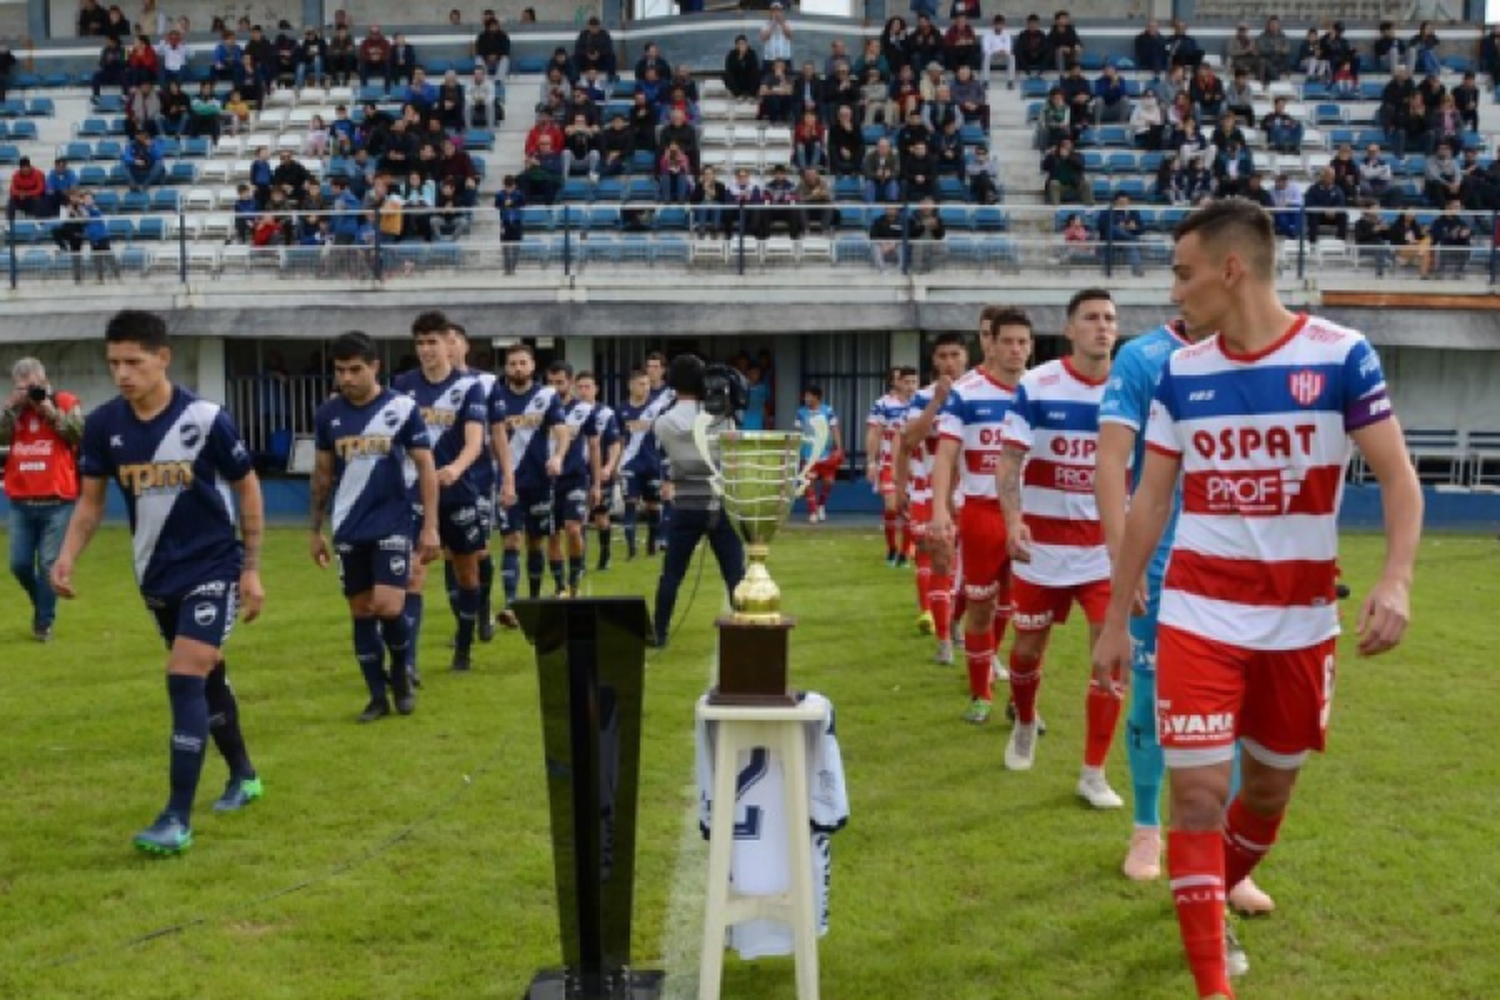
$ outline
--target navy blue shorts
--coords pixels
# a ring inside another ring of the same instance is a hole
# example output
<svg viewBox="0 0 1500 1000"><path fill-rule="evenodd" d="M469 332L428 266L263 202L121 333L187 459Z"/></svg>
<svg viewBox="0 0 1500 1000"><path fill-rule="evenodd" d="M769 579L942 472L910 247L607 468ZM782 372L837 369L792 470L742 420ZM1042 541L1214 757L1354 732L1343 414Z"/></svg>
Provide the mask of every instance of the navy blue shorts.
<svg viewBox="0 0 1500 1000"><path fill-rule="evenodd" d="M487 534L482 527L478 507L472 502L440 508L438 514L438 526L441 545L445 551L455 554L466 554L477 553L487 546Z"/></svg>
<svg viewBox="0 0 1500 1000"><path fill-rule="evenodd" d="M518 502L507 510L505 531L510 534L523 532L530 537L549 537L555 532L551 486L543 490L518 491Z"/></svg>
<svg viewBox="0 0 1500 1000"><path fill-rule="evenodd" d="M369 591L376 586L386 586L405 590L410 577L412 544L410 536L392 535L374 542L336 543L335 548L344 597L349 597Z"/></svg>
<svg viewBox="0 0 1500 1000"><path fill-rule="evenodd" d="M615 490L618 480L614 477L602 483L599 502L591 507L591 514L597 516L610 514Z"/></svg>
<svg viewBox="0 0 1500 1000"><path fill-rule="evenodd" d="M488 493L483 493L475 500L475 505L478 512L482 535L487 541L494 528L495 522L495 510L496 506L492 495Z"/></svg>
<svg viewBox="0 0 1500 1000"><path fill-rule="evenodd" d="M587 480L579 478L555 480L553 491L553 525L571 522L582 523L587 519L589 512L589 492Z"/></svg>
<svg viewBox="0 0 1500 1000"><path fill-rule="evenodd" d="M659 503L661 498L662 477L660 472L639 473L626 469L621 472L625 498L627 502L643 500L648 503Z"/></svg>
<svg viewBox="0 0 1500 1000"><path fill-rule="evenodd" d="M169 650L177 638L189 639L222 649L234 626L238 605L238 584L233 581L209 581L178 597L166 598L143 595L148 609L156 620L158 629Z"/></svg>

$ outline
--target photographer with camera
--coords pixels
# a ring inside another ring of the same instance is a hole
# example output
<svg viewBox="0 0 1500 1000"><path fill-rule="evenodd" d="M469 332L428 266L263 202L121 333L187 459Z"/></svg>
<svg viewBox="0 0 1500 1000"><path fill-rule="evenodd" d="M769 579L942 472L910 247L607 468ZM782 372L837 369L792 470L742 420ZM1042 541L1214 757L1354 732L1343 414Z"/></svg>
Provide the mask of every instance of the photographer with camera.
<svg viewBox="0 0 1500 1000"><path fill-rule="evenodd" d="M673 514L666 531L665 554L655 600L654 644L658 649L667 645L677 593L700 540L707 536L727 590L731 594L744 575L744 551L739 535L722 510L722 503L711 483L713 470L694 442L694 426L702 414L710 420L706 431L717 463L717 435L737 428L736 418L745 406L749 394L740 373L726 366L706 366L700 358L689 354L672 359L667 380L676 397L674 405L653 422L652 431L671 471L663 495L673 503Z"/></svg>
<svg viewBox="0 0 1500 1000"><path fill-rule="evenodd" d="M4 488L10 504L10 569L33 603L32 635L40 642L50 641L56 610L56 596L49 583L51 569L58 556L79 490L76 454L84 423L81 402L71 393L55 391L48 382L42 363L34 358L23 358L14 365L12 373L14 388L0 412L0 445L10 445L4 469Z"/></svg>

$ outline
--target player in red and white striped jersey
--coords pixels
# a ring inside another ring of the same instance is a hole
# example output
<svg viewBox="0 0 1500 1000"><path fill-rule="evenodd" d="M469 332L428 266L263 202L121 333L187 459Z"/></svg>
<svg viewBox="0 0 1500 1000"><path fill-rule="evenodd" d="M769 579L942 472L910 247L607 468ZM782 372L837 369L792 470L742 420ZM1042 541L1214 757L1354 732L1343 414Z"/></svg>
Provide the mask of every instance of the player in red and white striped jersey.
<svg viewBox="0 0 1500 1000"><path fill-rule="evenodd" d="M937 643L936 662L946 666L954 661L951 632L952 617L954 545L928 532L932 509L931 471L938 444L938 418L955 382L967 368L969 353L964 335L951 331L937 335L930 355L936 380L913 395L898 441L895 469L896 487L903 500L905 517L917 542L916 581L920 612L918 630L935 632Z"/></svg>
<svg viewBox="0 0 1500 1000"><path fill-rule="evenodd" d="M1016 637L1010 655L1010 688L1018 716L1006 749L1005 764L1010 770L1029 770L1033 764L1037 732L1036 705L1044 656L1053 623L1064 624L1075 601L1087 617L1091 643L1097 637L1109 599L1110 564L1094 494L1099 411L1118 334L1116 308L1108 291L1095 288L1077 292L1068 303L1065 335L1071 346L1070 355L1035 368L1022 379L1004 426L1004 451L996 477L1013 563ZM1076 793L1097 809L1119 808L1124 802L1107 784L1104 768L1122 705L1119 682L1088 687L1085 750Z"/></svg>
<svg viewBox="0 0 1500 1000"><path fill-rule="evenodd" d="M896 449L912 397L917 388L918 376L916 368L911 366L897 366L890 369L887 392L873 402L866 421L865 449L867 482L880 494L883 504L883 524L887 548L887 563L893 566L904 566L911 555L912 541L910 526L901 518L901 503L895 487L894 465Z"/></svg>
<svg viewBox="0 0 1500 1000"><path fill-rule="evenodd" d="M1178 228L1172 295L1188 325L1220 333L1173 355L1162 373L1147 430L1148 451L1115 566L1115 589L1094 657L1095 678L1106 679L1130 665L1130 598L1161 536L1181 473L1182 509L1164 583L1158 647L1157 713L1170 776L1171 814L1167 864L1179 925L1200 997L1232 998L1225 953L1224 890L1249 875L1274 842L1306 754L1323 749L1333 694L1338 506L1351 437L1380 483L1387 542L1384 570L1359 612L1359 653L1380 654L1400 643L1409 619L1409 589L1422 519L1422 495L1390 406L1379 358L1362 335L1320 319L1293 315L1278 300L1274 282L1275 239L1270 216L1246 200L1226 199L1196 212ZM1237 736L1243 748L1241 792L1228 803L1232 746Z"/></svg>
<svg viewBox="0 0 1500 1000"><path fill-rule="evenodd" d="M981 312L978 335L984 361L960 379L950 393L939 419L940 440L933 470L933 512L929 532L950 543L955 536L953 476L957 468L962 505L962 585L967 604L964 620L965 653L970 683L970 706L965 720L980 725L991 715L993 659L1010 613L1011 566L1006 546L1005 520L997 498L995 474L1002 450L1002 425L1033 349L1031 320L1023 310L990 305Z"/></svg>

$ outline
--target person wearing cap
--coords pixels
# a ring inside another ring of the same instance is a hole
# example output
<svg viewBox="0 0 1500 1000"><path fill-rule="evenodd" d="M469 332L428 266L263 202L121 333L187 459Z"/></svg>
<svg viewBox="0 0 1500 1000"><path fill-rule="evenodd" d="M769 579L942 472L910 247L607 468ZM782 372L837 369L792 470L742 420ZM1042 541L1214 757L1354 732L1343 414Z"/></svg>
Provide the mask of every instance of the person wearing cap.
<svg viewBox="0 0 1500 1000"><path fill-rule="evenodd" d="M738 34L734 41L734 45L725 56L724 69L722 79L731 96L737 100L752 100L758 95L762 76L762 71L759 57L744 34Z"/></svg>
<svg viewBox="0 0 1500 1000"><path fill-rule="evenodd" d="M1068 12L1059 10L1055 13L1052 27L1047 36L1048 47L1057 70L1060 74L1071 64L1076 64L1081 60L1084 46L1076 30L1073 26Z"/></svg>
<svg viewBox="0 0 1500 1000"><path fill-rule="evenodd" d="M996 59L1001 59L1006 72L1007 89L1014 89L1016 66L1012 37L1006 26L1006 20L1004 14L996 14L989 29L984 32L981 38L981 72L986 75L992 70Z"/></svg>
<svg viewBox="0 0 1500 1000"><path fill-rule="evenodd" d="M780 0L772 0L766 22L760 30L760 37L763 47L763 59L768 64L776 60L790 61L792 57L792 42L795 33L787 21L784 5Z"/></svg>

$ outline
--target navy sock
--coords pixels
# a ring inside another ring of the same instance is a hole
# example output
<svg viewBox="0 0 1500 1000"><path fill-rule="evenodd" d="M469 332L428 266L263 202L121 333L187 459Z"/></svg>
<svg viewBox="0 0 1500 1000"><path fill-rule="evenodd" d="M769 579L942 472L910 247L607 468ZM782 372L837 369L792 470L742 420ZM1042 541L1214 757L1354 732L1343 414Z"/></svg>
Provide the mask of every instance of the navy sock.
<svg viewBox="0 0 1500 1000"><path fill-rule="evenodd" d="M662 521L662 513L659 508L646 511L647 534L647 554L653 554L658 550Z"/></svg>
<svg viewBox="0 0 1500 1000"><path fill-rule="evenodd" d="M561 591L564 587L564 561L560 559L548 559L548 565L556 590Z"/></svg>
<svg viewBox="0 0 1500 1000"><path fill-rule="evenodd" d="M415 672L417 667L417 650L423 615L424 602L423 595L419 592L407 592L404 601L403 617L407 620L408 639L407 652L405 663L409 671Z"/></svg>
<svg viewBox="0 0 1500 1000"><path fill-rule="evenodd" d="M250 761L239 722L237 700L227 678L227 665L221 662L209 675L205 684L205 698L208 709L210 732L233 777L245 779L254 778L256 773Z"/></svg>
<svg viewBox="0 0 1500 1000"><path fill-rule="evenodd" d="M539 549L527 551L527 575L530 597L534 599L539 598L545 567L545 556Z"/></svg>
<svg viewBox="0 0 1500 1000"><path fill-rule="evenodd" d="M458 628L455 643L456 653L467 654L472 646L479 606L480 592L478 588L461 588L457 592L458 618Z"/></svg>
<svg viewBox="0 0 1500 1000"><path fill-rule="evenodd" d="M407 691L409 684L406 669L411 633L408 621L404 615L398 615L392 618L379 620L379 629L391 663L391 684L399 692Z"/></svg>
<svg viewBox="0 0 1500 1000"><path fill-rule="evenodd" d="M456 619L459 613L457 601L457 595L459 587L455 570L452 562L445 560L444 565L444 574L446 590L450 610Z"/></svg>
<svg viewBox="0 0 1500 1000"><path fill-rule="evenodd" d="M172 732L170 746L170 793L166 809L186 825L189 821L204 760L204 752L209 733L209 712L205 693L206 683L204 678L190 675L169 674L167 680L172 716Z"/></svg>
<svg viewBox="0 0 1500 1000"><path fill-rule="evenodd" d="M520 573L520 552L508 549L503 552L501 573L504 592L507 606L513 604L517 598Z"/></svg>
<svg viewBox="0 0 1500 1000"><path fill-rule="evenodd" d="M633 557L636 551L637 543L637 529L638 505L634 503L625 504L623 518L623 531L628 555Z"/></svg>
<svg viewBox="0 0 1500 1000"><path fill-rule="evenodd" d="M479 611L481 616L488 617L490 608L494 578L494 562L491 554L487 553L481 557L479 565L480 575L479 598L480 602Z"/></svg>
<svg viewBox="0 0 1500 1000"><path fill-rule="evenodd" d="M384 671L384 648L380 635L379 621L372 618L353 619L353 642L355 654L372 699L383 700L386 696L386 679Z"/></svg>
<svg viewBox="0 0 1500 1000"><path fill-rule="evenodd" d="M610 526L606 526L595 530L598 537L599 556L598 563L601 568L608 565L611 556L612 530Z"/></svg>
<svg viewBox="0 0 1500 1000"><path fill-rule="evenodd" d="M575 590L579 587L585 570L586 562L586 556L569 556L567 569L569 588Z"/></svg>

